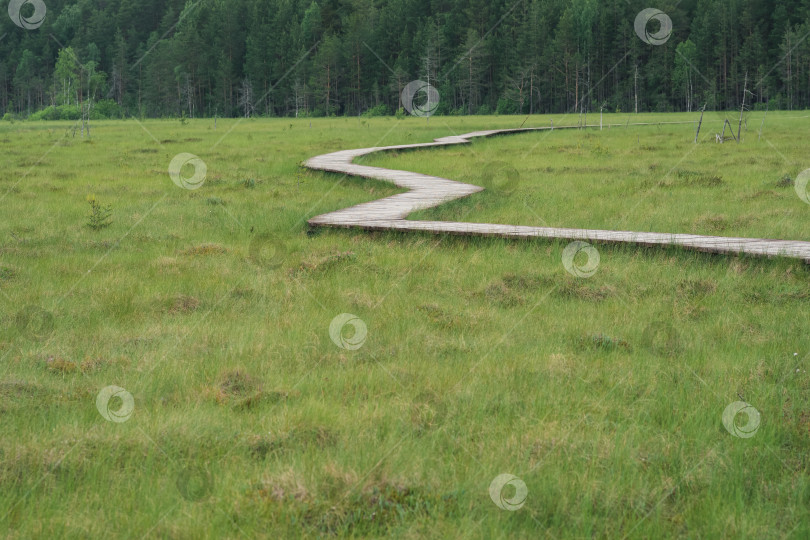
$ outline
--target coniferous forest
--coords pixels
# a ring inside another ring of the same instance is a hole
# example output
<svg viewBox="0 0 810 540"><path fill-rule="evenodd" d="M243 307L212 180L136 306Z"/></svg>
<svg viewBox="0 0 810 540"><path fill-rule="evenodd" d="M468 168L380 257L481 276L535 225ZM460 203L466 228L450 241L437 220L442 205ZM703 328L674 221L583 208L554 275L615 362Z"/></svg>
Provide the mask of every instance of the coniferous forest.
<svg viewBox="0 0 810 540"><path fill-rule="evenodd" d="M433 84L441 97L437 114L528 114L582 111L679 111L738 108L744 95L752 108L788 109L807 108L810 95L810 0L686 0L653 5L672 19L670 39L658 46L643 42L634 29L634 19L647 3L634 0L285 0L46 0L47 14L40 28L25 30L3 16L0 31L0 106L11 117L70 118L89 108L95 117L140 117L385 115L398 112L402 88L416 78Z"/></svg>

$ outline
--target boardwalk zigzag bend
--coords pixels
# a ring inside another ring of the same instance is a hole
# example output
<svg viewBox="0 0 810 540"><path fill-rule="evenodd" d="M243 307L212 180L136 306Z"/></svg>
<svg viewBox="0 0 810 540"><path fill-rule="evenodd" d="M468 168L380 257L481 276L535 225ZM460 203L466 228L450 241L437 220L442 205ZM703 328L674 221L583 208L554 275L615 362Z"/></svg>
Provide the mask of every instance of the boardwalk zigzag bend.
<svg viewBox="0 0 810 540"><path fill-rule="evenodd" d="M587 241L599 243L625 243L648 246L674 245L705 252L728 254L743 253L758 256L778 256L801 259L810 263L810 242L769 239L725 237L684 234L580 229L437 221L414 221L405 219L415 211L429 208L482 191L483 187L413 172L360 165L353 163L356 158L376 152L468 144L472 138L552 129L544 127L479 131L461 135L440 138L431 143L414 144L346 150L313 157L305 162L304 166L310 169L387 181L409 191L311 218L307 223L314 227L357 228L368 230L390 230L517 238L537 237ZM557 127L556 129L574 129L574 127Z"/></svg>

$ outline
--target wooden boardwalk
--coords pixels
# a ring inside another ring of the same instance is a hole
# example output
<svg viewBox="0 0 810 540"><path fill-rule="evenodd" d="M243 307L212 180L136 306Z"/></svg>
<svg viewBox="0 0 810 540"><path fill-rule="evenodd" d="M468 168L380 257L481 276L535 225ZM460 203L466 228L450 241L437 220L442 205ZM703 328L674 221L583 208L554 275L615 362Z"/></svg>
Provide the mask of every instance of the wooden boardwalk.
<svg viewBox="0 0 810 540"><path fill-rule="evenodd" d="M431 143L366 148L340 151L311 158L303 164L309 169L318 170L387 181L408 191L403 193L314 217L307 222L314 227L359 228L367 230L387 230L414 231L449 234L519 238L538 237L588 241L598 243L625 243L648 246L674 245L705 252L728 254L743 253L758 256L778 256L801 259L810 263L810 242L769 239L725 237L684 234L561 228L437 221L413 221L405 219L412 212L432 207L482 191L482 187L418 173L353 164L355 158L376 152L448 146L468 143L473 138L551 129L552 127L480 131L437 139ZM577 129L573 126L552 129Z"/></svg>

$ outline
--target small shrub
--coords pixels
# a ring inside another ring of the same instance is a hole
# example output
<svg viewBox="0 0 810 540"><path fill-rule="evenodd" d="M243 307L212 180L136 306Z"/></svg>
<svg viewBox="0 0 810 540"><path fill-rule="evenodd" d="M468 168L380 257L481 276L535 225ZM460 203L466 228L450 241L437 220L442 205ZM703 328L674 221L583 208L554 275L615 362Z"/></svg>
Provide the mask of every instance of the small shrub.
<svg viewBox="0 0 810 540"><path fill-rule="evenodd" d="M88 217L88 221L87 226L94 230L100 230L111 225L112 205L103 205L96 199L95 195L88 195L87 200L91 208L91 213Z"/></svg>
<svg viewBox="0 0 810 540"><path fill-rule="evenodd" d="M43 120L47 121L62 120L77 120L81 118L81 112L78 106L72 105L62 105L58 106L49 106L39 111L33 113L27 118L30 120Z"/></svg>
<svg viewBox="0 0 810 540"><path fill-rule="evenodd" d="M365 111L362 115L364 117L375 117L388 116L390 112L386 104L380 104Z"/></svg>
<svg viewBox="0 0 810 540"><path fill-rule="evenodd" d="M123 109L113 100L100 100L94 104L90 112L90 118L93 120L116 119L120 119L124 117Z"/></svg>
<svg viewBox="0 0 810 540"><path fill-rule="evenodd" d="M44 109L37 111L33 113L28 116L28 120L51 120L54 113L54 107L50 106Z"/></svg>

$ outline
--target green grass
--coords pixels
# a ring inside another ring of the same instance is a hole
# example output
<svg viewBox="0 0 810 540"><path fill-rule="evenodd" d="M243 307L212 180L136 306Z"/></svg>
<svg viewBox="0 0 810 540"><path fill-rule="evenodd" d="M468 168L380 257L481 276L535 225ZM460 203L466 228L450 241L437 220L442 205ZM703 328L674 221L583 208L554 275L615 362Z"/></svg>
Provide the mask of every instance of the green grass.
<svg viewBox="0 0 810 540"><path fill-rule="evenodd" d="M490 188L472 198L413 215L412 219L431 219L599 229L665 232L807 240L807 206L797 195L792 184L798 174L810 165L806 152L805 138L810 132L803 113L770 113L761 139L757 133L764 113L751 113L742 146L728 140L725 144L714 144L715 133L723 130L719 113L707 113L701 132L701 144L694 145L695 125L625 126L574 132L560 131L477 140L472 145L440 151L425 150L396 154L378 154L365 159L367 163L392 168L402 168L464 181ZM643 117L638 121L695 121L700 114ZM604 124L622 123L622 117L606 114Z"/></svg>
<svg viewBox="0 0 810 540"><path fill-rule="evenodd" d="M96 123L90 143L66 135L67 123L24 123L0 125L2 221L0 225L0 526L4 537L166 537L173 538L362 536L511 538L516 537L706 537L804 538L810 533L808 353L807 312L810 272L801 261L713 256L674 249L598 246L602 264L587 280L567 274L561 259L566 242L518 241L328 230L307 232L306 218L397 192L386 184L304 171L298 164L310 156L339 149L415 142L487 128L519 126L521 117L412 119L285 120L219 121L198 120ZM725 215L725 234L804 238L805 205L779 179L804 169L802 121L771 114L759 144L754 113L743 145L691 144L689 125L519 135L477 142L472 146L367 158L365 162L424 171L474 183L479 169L460 158L511 163L522 181L511 195L491 190L424 215L467 220L633 229L717 233L703 216ZM170 160L182 151L198 155L208 166L205 184L193 192L174 186L167 172ZM529 488L525 505L515 513L499 509L488 496L489 483L502 472L517 475ZM743 399L761 413L761 427L751 439L731 436L720 419L727 405ZM355 351L338 348L329 337L330 322L341 313L356 314L368 327L366 342ZM98 393L115 384L134 396L132 416L120 423L105 420L95 406ZM110 226L89 228L91 193L101 206L111 205ZM672 168L723 178L719 186L665 173ZM679 119L696 115L647 115L638 119ZM549 118L535 117L527 125L548 125Z"/></svg>

